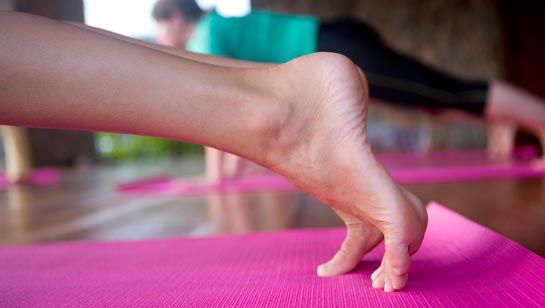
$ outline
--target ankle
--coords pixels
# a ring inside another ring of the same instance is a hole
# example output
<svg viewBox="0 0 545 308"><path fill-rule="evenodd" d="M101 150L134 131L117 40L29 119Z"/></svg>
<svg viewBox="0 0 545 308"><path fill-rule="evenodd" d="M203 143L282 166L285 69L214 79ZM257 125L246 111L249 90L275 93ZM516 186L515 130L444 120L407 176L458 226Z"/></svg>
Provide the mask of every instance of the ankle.
<svg viewBox="0 0 545 308"><path fill-rule="evenodd" d="M253 106L257 107L253 110L254 117L248 121L248 129L252 134L252 138L257 146L255 155L250 159L253 161L267 168L272 169L286 159L295 144L292 126L296 123L295 118L296 114L295 107L290 97L293 97L291 87L283 71L278 70L279 66L265 68L252 70L248 79L253 93L256 100Z"/></svg>

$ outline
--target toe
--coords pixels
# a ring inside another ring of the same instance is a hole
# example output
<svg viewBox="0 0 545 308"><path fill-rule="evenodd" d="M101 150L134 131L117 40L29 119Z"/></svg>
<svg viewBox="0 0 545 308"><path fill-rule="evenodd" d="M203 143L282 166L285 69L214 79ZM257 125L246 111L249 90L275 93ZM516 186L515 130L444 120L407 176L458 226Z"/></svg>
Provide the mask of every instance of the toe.
<svg viewBox="0 0 545 308"><path fill-rule="evenodd" d="M384 273L385 265L385 258L383 258L381 262L381 264L372 274L372 287L376 289L384 289L385 287L385 271Z"/></svg>
<svg viewBox="0 0 545 308"><path fill-rule="evenodd" d="M382 269L385 277L384 280L385 281L384 290L388 292L400 290L406 286L408 278L408 272L410 267L411 261L407 245L399 243L395 241L390 240L385 243L385 252Z"/></svg>
<svg viewBox="0 0 545 308"><path fill-rule="evenodd" d="M371 275L371 280L374 281L377 279L382 272L382 271L381 267L377 268Z"/></svg>
<svg viewBox="0 0 545 308"><path fill-rule="evenodd" d="M408 271L410 267L411 261L408 246L387 238L385 242L385 253L380 267L371 274L372 286L377 289L382 289L386 292L392 292L403 289L407 285L408 277Z"/></svg>
<svg viewBox="0 0 545 308"><path fill-rule="evenodd" d="M391 276L392 284L394 291L403 289L407 284L408 280L408 274L399 275L395 274Z"/></svg>
<svg viewBox="0 0 545 308"><path fill-rule="evenodd" d="M378 229L364 223L357 221L352 217L347 217L347 215L339 213L340 216L345 220L347 227L347 234L345 239L342 244L340 249L331 260L321 265L317 269L317 275L323 277L327 277L339 275L347 273L354 269L360 262L364 255L378 244L382 237Z"/></svg>
<svg viewBox="0 0 545 308"><path fill-rule="evenodd" d="M385 242L385 258L387 258L387 263L392 271L397 275L402 275L407 273L410 267L411 261L407 245L393 240L390 240Z"/></svg>
<svg viewBox="0 0 545 308"><path fill-rule="evenodd" d="M321 265L317 268L317 272L318 276L322 277L326 277L335 276L350 272L352 270L358 265L361 259L366 252L363 244L360 239L353 239L347 236L340 249L331 260Z"/></svg>
<svg viewBox="0 0 545 308"><path fill-rule="evenodd" d="M393 288L392 283L390 277L392 275L385 273L384 278L384 291L387 292L392 292L393 290Z"/></svg>
<svg viewBox="0 0 545 308"><path fill-rule="evenodd" d="M384 275L382 271L377 275L377 277L372 282L372 287L376 289L384 289L384 283L385 285L384 279Z"/></svg>

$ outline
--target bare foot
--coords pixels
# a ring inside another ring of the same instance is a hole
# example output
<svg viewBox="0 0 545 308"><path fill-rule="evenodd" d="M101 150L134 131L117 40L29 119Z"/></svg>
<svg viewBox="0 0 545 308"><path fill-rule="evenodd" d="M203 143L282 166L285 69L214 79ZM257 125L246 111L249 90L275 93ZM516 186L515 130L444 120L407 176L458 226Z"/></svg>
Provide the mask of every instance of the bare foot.
<svg viewBox="0 0 545 308"><path fill-rule="evenodd" d="M366 140L365 124L368 100L367 83L364 76L347 57L329 53L316 53L276 67L272 70L287 85L281 93L289 93L283 100L289 104L284 111L283 122L279 125L265 165L288 179L295 185L336 210L346 223L348 230L348 235L339 252L327 263L318 268L319 276L333 276L351 271L366 253L384 239L385 243L385 254L373 286L388 291L399 290L406 285L411 255L416 252L422 241L427 223L427 213L419 200L395 183L375 158Z"/></svg>

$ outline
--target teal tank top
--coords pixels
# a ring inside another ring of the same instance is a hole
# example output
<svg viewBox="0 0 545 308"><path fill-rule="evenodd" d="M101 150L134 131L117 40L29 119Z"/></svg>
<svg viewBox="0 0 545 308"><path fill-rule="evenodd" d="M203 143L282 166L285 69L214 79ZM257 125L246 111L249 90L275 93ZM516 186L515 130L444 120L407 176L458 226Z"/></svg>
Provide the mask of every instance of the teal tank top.
<svg viewBox="0 0 545 308"><path fill-rule="evenodd" d="M275 63L282 63L313 52L317 51L317 37L319 22L315 17L300 15L291 15L261 11L254 11L244 17L223 17L215 12L209 13L198 21L187 45L187 50L198 53L220 56L249 61Z"/></svg>

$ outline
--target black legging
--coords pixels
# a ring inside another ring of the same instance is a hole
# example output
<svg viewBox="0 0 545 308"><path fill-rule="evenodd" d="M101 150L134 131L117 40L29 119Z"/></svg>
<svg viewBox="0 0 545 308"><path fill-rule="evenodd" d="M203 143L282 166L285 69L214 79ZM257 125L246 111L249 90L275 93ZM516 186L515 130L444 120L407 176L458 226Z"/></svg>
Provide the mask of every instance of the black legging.
<svg viewBox="0 0 545 308"><path fill-rule="evenodd" d="M387 46L373 29L362 23L354 20L346 19L320 25L318 37L318 50L340 53L348 57L365 72L369 83L371 97L397 104L428 109L456 109L482 116L484 112L489 84L485 82L470 82L461 80L435 70L422 64L415 59L399 54Z"/></svg>

